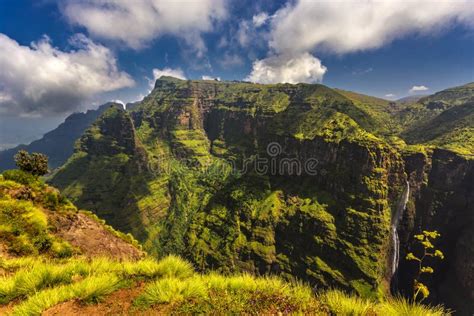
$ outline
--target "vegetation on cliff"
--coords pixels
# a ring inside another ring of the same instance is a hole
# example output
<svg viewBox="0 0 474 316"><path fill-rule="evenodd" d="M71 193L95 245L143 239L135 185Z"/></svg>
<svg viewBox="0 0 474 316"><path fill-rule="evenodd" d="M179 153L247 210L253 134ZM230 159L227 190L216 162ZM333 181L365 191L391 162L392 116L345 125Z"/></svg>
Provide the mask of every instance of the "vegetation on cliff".
<svg viewBox="0 0 474 316"><path fill-rule="evenodd" d="M324 315L339 314L376 315L401 315L406 314L441 315L446 312L440 307L432 308L393 299L376 301L357 298L338 291L328 291L316 293L308 286L300 282L287 282L277 277L257 277L246 274L221 275L213 272L202 274L196 272L191 264L175 256L168 256L159 261L141 254L135 240L99 223L99 228L94 230L83 221L80 226L69 225L66 231L73 231L75 238L70 240L59 228L80 214L90 218L86 213L81 213L55 189L46 185L34 176L19 170L10 170L0 175L1 230L0 239L0 313L8 315L36 315L135 314L152 313L183 314L210 313L220 315L232 313L257 314L298 313ZM108 238L110 244L98 246L99 253L95 251L94 239L104 240ZM86 246L79 243L84 233L91 238ZM96 217L92 217L93 222L101 221ZM61 222L61 226L56 226L57 221Z"/></svg>
<svg viewBox="0 0 474 316"><path fill-rule="evenodd" d="M132 233L143 242L146 250L155 255L178 254L192 261L200 270L241 271L256 273L279 273L289 278L299 277L324 287L337 286L369 296L380 296L387 244L384 237L389 230L390 204L388 197L398 188L385 185L391 171L383 168L397 168L397 154L390 150L386 142L372 134L380 124L345 96L322 85L264 85L177 80L163 77L149 96L129 113L116 108L108 109L81 138L74 156L52 177L52 182L78 205L93 210L114 227ZM298 179L284 174L262 175L252 171L241 175L225 162L244 163L251 154L269 157L265 147L272 141L287 145L281 154L303 160L302 151L315 151L319 145L319 171L330 173L337 185L329 189L319 176L304 175ZM356 154L354 159L364 167L364 171L349 171L353 168L342 159L331 161L324 157L322 148ZM297 238L303 238L302 246L297 245ZM360 224L363 230L355 229Z"/></svg>
<svg viewBox="0 0 474 316"><path fill-rule="evenodd" d="M386 275L387 258L390 246L388 237L391 213L408 178L407 159L421 154L427 161L440 155L439 145L463 154L462 159L469 156L472 122L470 118L472 106L464 97L459 102L440 96L448 106L439 112L429 98L410 103L398 104L320 85L290 84L261 85L241 82L189 81L162 76L148 97L128 111L114 107L105 112L83 135L77 143L75 155L50 178L73 202L96 213L114 227L133 234L150 254L160 258L170 254L177 254L187 259L201 272L214 269L226 273L278 274L289 280L299 278L321 288L339 287L366 297L379 298L388 290ZM303 164L311 158L317 161L315 172L296 175L283 168L276 172L255 170L260 157L279 165L289 159ZM424 124L430 124L429 133L411 133ZM428 187L428 170L417 171L423 173L420 182ZM268 151L268 145L277 143L277 155ZM439 197L446 196L444 187ZM468 179L467 170L462 177Z"/></svg>

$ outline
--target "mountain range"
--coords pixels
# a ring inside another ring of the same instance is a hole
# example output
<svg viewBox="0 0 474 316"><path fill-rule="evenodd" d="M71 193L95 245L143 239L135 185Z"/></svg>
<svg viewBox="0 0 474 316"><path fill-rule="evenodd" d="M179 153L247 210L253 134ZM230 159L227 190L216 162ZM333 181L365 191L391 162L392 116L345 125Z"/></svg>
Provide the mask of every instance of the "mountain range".
<svg viewBox="0 0 474 316"><path fill-rule="evenodd" d="M376 298L391 290L409 295L415 268L405 257L414 247L413 235L424 230L437 230L441 235L437 247L443 250L446 260L432 263L437 273L427 282L432 290L430 301L468 312L474 311L474 246L474 82L419 98L395 102L316 84L276 84L266 85L241 82L182 80L170 77L160 77L148 97L126 110L119 104L106 104L98 110L71 116L64 123L41 139L23 148L48 154L53 171L47 180L80 208L91 210L115 229L131 234L140 241L147 252L156 257L174 254L189 260L199 271L248 272L255 274L277 274L289 279L300 279L317 288L337 288ZM396 226L400 249L395 256L391 227L398 209L402 211ZM0 154L0 168L12 168L12 156L17 148ZM390 269L398 257L395 273Z"/></svg>

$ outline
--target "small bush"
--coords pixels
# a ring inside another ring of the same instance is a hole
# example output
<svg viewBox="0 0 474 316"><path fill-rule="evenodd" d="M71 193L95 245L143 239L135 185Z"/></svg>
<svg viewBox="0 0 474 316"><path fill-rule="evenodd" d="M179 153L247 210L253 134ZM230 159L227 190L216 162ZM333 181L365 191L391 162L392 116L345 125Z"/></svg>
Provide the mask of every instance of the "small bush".
<svg viewBox="0 0 474 316"><path fill-rule="evenodd" d="M67 258L72 256L74 251L72 247L68 242L64 241L54 241L51 246L51 250L54 256L58 258Z"/></svg>
<svg viewBox="0 0 474 316"><path fill-rule="evenodd" d="M7 170L2 173L3 177L5 180L9 180L25 185L33 185L37 183L38 181L34 176L28 173L21 170L15 170Z"/></svg>
<svg viewBox="0 0 474 316"><path fill-rule="evenodd" d="M46 251L51 247L51 237L48 233L47 223L47 218L44 212L29 201L15 200L7 197L0 200L0 223L2 223L0 238L5 239L11 252L21 255L32 255Z"/></svg>
<svg viewBox="0 0 474 316"><path fill-rule="evenodd" d="M18 168L23 171L27 172L35 176L40 176L45 175L48 171L48 157L41 153L34 153L30 154L24 150L19 150L15 156L14 155L15 162Z"/></svg>

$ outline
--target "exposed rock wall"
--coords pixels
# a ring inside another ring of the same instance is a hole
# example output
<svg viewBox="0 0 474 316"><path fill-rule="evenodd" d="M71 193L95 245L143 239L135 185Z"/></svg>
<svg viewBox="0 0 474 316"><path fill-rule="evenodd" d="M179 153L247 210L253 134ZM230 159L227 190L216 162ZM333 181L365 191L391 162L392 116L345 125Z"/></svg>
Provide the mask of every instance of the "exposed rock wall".
<svg viewBox="0 0 474 316"><path fill-rule="evenodd" d="M422 230L437 230L441 235L435 246L445 253L445 259L440 262L436 260L428 263L436 269L433 277L425 279L432 290L429 300L436 303L442 302L455 309L473 313L474 309L474 248L473 240L474 224L474 161L463 158L449 151L437 149L427 154L417 154L405 156L405 166L413 190L411 203L403 222L403 236L404 256L413 244L412 236ZM410 281L413 277L413 267L410 263L405 261L401 268L400 278L405 292L410 293Z"/></svg>

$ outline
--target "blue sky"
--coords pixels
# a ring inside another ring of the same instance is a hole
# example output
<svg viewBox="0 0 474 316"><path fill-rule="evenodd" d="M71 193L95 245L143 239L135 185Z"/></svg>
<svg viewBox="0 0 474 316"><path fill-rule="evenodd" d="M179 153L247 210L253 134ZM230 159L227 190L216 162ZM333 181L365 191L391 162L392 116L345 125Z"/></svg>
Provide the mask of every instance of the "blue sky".
<svg viewBox="0 0 474 316"><path fill-rule="evenodd" d="M109 100L134 101L147 94L156 75L175 72L188 79L199 79L203 76L219 77L223 80L248 80L258 82L321 82L326 85L390 99L395 99L417 93L429 94L452 86L474 81L474 6L471 0L459 0L447 2L390 0L376 2L351 0L335 2L323 1L263 1L189 0L174 4L158 0L139 0L124 2L113 0L41 0L0 0L0 69L0 122L29 122L38 126L34 137L55 125L71 112L94 107ZM2 127L0 143L20 143L14 129ZM6 134L17 140L5 141Z"/></svg>

